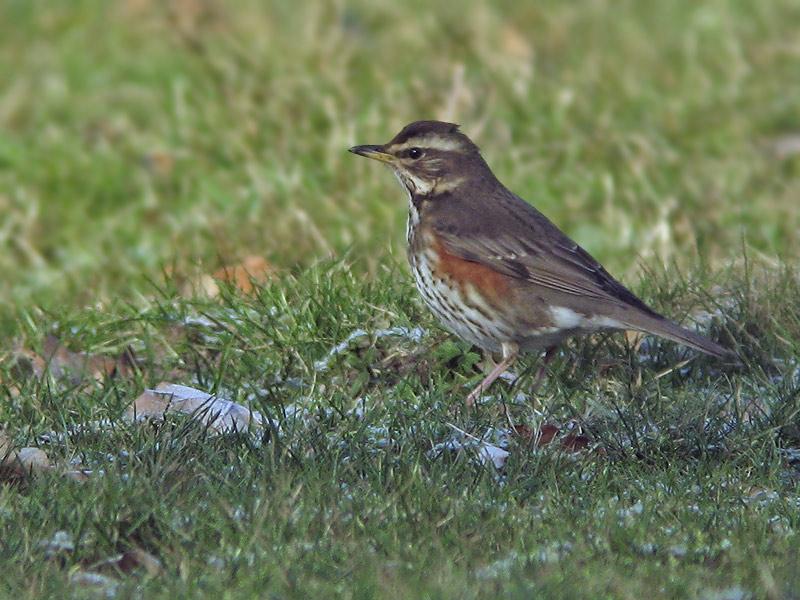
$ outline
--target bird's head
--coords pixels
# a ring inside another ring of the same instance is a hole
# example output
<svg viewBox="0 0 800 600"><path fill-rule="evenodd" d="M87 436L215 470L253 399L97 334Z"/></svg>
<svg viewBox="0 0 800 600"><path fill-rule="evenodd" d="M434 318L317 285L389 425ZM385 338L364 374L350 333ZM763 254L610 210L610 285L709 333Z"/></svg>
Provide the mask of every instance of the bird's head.
<svg viewBox="0 0 800 600"><path fill-rule="evenodd" d="M418 121L405 126L391 141L382 145L361 145L350 148L350 152L386 163L393 169L398 178L413 196L433 196L452 191L472 178L485 176L491 172L481 156L478 148L468 137L459 131L458 125L437 121Z"/></svg>

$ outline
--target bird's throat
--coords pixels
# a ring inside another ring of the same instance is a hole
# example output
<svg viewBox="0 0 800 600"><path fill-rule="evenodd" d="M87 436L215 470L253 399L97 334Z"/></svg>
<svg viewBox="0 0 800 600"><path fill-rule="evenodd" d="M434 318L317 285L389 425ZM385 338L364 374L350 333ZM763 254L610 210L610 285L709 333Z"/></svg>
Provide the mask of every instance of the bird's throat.
<svg viewBox="0 0 800 600"><path fill-rule="evenodd" d="M400 183L412 197L423 197L431 194L435 187L435 181L428 180L413 174L403 169L395 169L394 173Z"/></svg>

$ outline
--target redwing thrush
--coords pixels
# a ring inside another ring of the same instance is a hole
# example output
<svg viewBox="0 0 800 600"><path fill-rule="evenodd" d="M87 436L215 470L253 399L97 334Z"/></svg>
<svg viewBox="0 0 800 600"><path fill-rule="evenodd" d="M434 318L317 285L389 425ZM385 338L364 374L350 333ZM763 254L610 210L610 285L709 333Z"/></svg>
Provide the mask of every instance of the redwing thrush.
<svg viewBox="0 0 800 600"><path fill-rule="evenodd" d="M605 330L636 330L669 339L718 357L728 356L731 352L706 338L681 327L655 312L613 277L592 256L562 232L540 212L505 187L494 175L475 144L453 124L435 121L417 121L406 126L388 144L355 146L349 151L388 164L409 194L409 213L407 229L408 257L418 290L427 306L451 332L490 352L502 352L503 359L466 398L469 405L511 365L520 351L535 352L548 348L548 356L565 337Z"/></svg>

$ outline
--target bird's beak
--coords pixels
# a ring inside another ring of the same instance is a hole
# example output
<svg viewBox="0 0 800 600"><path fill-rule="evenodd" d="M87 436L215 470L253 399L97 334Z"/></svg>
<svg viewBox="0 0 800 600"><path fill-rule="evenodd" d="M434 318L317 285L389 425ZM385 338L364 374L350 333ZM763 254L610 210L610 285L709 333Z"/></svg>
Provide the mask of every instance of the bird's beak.
<svg viewBox="0 0 800 600"><path fill-rule="evenodd" d="M349 148L349 152L386 163L391 163L394 161L394 157L384 151L384 147L380 145L360 145Z"/></svg>

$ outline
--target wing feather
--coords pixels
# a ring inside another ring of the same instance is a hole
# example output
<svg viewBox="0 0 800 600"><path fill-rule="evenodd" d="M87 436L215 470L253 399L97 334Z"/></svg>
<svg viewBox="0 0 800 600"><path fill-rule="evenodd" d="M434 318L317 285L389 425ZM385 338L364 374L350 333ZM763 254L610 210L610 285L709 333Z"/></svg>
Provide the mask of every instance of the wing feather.
<svg viewBox="0 0 800 600"><path fill-rule="evenodd" d="M502 232L495 231L485 232L468 224L466 228L450 222L440 226L434 226L437 235L449 252L464 259L482 264L511 277L524 280L563 293L599 301L622 302L651 314L656 314L623 285L615 279L585 250L563 233L545 217L534 208L515 197L516 202L506 214L505 225ZM523 210L527 215L519 214Z"/></svg>

